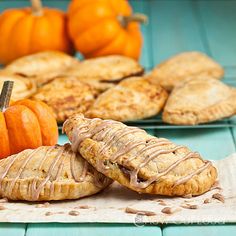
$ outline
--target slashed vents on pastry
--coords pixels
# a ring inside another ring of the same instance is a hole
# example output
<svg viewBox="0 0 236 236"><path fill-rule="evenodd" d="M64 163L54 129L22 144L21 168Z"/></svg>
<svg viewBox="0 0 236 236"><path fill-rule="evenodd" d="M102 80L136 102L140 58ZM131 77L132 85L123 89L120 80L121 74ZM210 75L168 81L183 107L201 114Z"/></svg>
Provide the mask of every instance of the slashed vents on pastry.
<svg viewBox="0 0 236 236"><path fill-rule="evenodd" d="M38 89L37 93L31 98L42 101L48 104L53 110L56 116L57 122L63 122L71 115L77 113L84 113L91 105L94 101L98 93L97 89L92 86L73 77L59 77Z"/></svg>
<svg viewBox="0 0 236 236"><path fill-rule="evenodd" d="M212 59L206 55L202 53L192 51L194 52L187 52L181 53L172 57L158 65L154 68L148 76L148 78L154 82L159 84L169 91L173 89L179 82L184 80L189 77L200 76L204 78L204 76L208 76L212 77L216 79L220 79L224 76L224 71L222 67L216 62Z"/></svg>
<svg viewBox="0 0 236 236"><path fill-rule="evenodd" d="M7 65L4 69L8 72L21 75L35 80L38 86L43 84L62 74L64 70L79 63L76 59L62 52L56 51L44 51L46 52L41 52L26 56L20 58Z"/></svg>
<svg viewBox="0 0 236 236"><path fill-rule="evenodd" d="M102 174L98 172L77 153L72 152L70 144L67 144L63 146L43 146L36 149L29 149L4 159L0 160L0 196L13 200L42 201L55 200L76 199L94 194L107 187L112 181Z"/></svg>
<svg viewBox="0 0 236 236"><path fill-rule="evenodd" d="M159 113L163 106L167 98L167 93L161 86L152 84L151 82L146 79L142 77L132 77L124 80L114 87L108 90L101 94L89 109L85 116L93 118L97 117L105 119L112 119L122 121L135 120L153 116Z"/></svg>
<svg viewBox="0 0 236 236"><path fill-rule="evenodd" d="M170 95L164 108L163 117L163 121L168 123L180 125L192 125L209 122L232 116L232 115L236 114L236 88L228 86L220 81L205 76L200 78L190 78L182 82L176 86Z"/></svg>
<svg viewBox="0 0 236 236"><path fill-rule="evenodd" d="M217 172L210 161L203 160L199 154L191 151L186 146L177 145L166 139L154 137L146 133L145 131L135 127L129 127L119 122L110 120L102 120L98 118L92 119L85 118L81 115L74 115L67 120L64 124L64 130L72 143L72 147L73 151L77 151L92 165L100 172L123 185L137 192L172 196L199 195L209 190L216 181Z"/></svg>

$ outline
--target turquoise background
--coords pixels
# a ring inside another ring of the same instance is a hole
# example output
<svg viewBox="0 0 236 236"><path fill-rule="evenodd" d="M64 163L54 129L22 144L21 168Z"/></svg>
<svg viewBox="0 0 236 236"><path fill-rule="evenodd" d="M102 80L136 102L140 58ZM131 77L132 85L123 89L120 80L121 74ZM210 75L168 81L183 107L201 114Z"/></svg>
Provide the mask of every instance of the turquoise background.
<svg viewBox="0 0 236 236"><path fill-rule="evenodd" d="M149 16L149 24L141 27L144 35L144 44L141 62L148 71L158 63L172 55L179 52L191 50L203 51L223 65L226 72L224 80L227 84L236 85L236 1L232 0L223 0L219 1L215 0L191 0L132 0L130 1L136 12L142 12ZM2 223L0 226L0 236L19 236L24 235L31 236L38 235L49 236L76 235L80 236L87 235L121 235L125 236L153 235L157 236L161 235L168 236L195 235L236 235L236 224L206 225L153 225L142 227L136 227L131 224L63 224L56 223L44 224L12 224ZM206 158L219 160L236 151L236 128L219 128L217 129L157 130L149 132L155 135L168 138L178 143L182 143L188 145L194 150L198 151ZM0 11L8 8L25 6L29 5L29 1L23 0L2 0L0 3ZM69 0L48 0L43 1L44 5L58 7L66 10ZM60 143L64 143L68 139L64 136L60 136Z"/></svg>

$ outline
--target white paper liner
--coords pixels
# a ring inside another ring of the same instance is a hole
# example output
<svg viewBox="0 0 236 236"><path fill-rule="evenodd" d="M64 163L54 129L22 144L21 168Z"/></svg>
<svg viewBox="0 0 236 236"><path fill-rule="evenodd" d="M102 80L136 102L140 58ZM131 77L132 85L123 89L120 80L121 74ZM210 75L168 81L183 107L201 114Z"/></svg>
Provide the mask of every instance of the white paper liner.
<svg viewBox="0 0 236 236"><path fill-rule="evenodd" d="M192 223L229 223L236 222L236 152L223 160L213 162L217 168L219 176L219 184L222 190L216 189L210 191L201 196L195 197L189 199L185 198L168 198L151 195L142 195L129 190L115 183L101 193L93 196L78 200L70 201L51 202L49 205L38 205L42 203L12 202L0 202L0 222L63 222L67 223L74 222L87 222L94 223L98 222L115 223L133 223L137 225L143 225L143 223L150 223L154 224L163 223L183 223L187 224ZM156 216L146 216L138 214L129 214L125 212L126 206L138 210L143 210L155 212ZM225 199L225 203L212 198L213 193L221 193ZM172 211L177 211L172 214L165 214L161 212L164 207L171 207ZM199 209L186 209L180 206L185 204L197 205ZM202 204L207 197L212 201L207 204ZM167 205L165 206L159 204L159 200L163 200ZM72 211L80 215L73 215ZM81 207L88 209L81 209Z"/></svg>

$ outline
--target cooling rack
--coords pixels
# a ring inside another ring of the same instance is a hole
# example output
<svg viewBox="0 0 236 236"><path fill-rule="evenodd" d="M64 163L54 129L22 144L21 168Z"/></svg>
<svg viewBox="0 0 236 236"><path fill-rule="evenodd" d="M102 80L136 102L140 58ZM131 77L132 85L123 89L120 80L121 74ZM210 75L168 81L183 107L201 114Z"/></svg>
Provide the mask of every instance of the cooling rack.
<svg viewBox="0 0 236 236"><path fill-rule="evenodd" d="M161 129L196 129L207 128L205 129L212 128L231 128L235 127L236 129L236 116L230 117L232 118L227 118L220 120L214 122L196 125L173 125L165 123L162 121L161 114L150 118L140 120L124 122L126 124L130 126L135 126L144 129L154 130ZM223 81L227 84L231 86L236 87L236 78L225 78ZM59 125L59 130L62 130L62 125Z"/></svg>

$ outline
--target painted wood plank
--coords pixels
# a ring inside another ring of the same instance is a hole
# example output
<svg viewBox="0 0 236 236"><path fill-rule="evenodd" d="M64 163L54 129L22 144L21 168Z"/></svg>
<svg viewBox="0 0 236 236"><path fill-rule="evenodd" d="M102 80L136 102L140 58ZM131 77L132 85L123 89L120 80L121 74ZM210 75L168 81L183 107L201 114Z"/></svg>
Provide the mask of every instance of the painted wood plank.
<svg viewBox="0 0 236 236"><path fill-rule="evenodd" d="M0 236L24 236L25 234L26 224L10 223L12 224L6 223L0 223Z"/></svg>
<svg viewBox="0 0 236 236"><path fill-rule="evenodd" d="M3 1L0 1L0 12L8 8L14 8L29 7L30 5L30 1L28 0L13 0L9 1L5 0L1 0ZM47 1L43 1L43 5L46 6L50 7L54 7L58 8L62 10L66 10L68 5L69 1L61 0L51 0Z"/></svg>
<svg viewBox="0 0 236 236"><path fill-rule="evenodd" d="M236 16L235 12L236 12L236 1L218 1L220 0L208 1L202 0L196 2L199 8L199 9L205 29L206 34L211 52L213 57L220 63L225 66L236 66L236 33L235 28Z"/></svg>
<svg viewBox="0 0 236 236"><path fill-rule="evenodd" d="M152 57L150 56L152 53L151 37L151 33L152 27L150 22L149 24L145 25L141 25L141 30L143 34L143 44L142 53L141 57L140 62L145 68L147 70L151 69L153 66ZM150 15L150 5L149 1L131 0L130 2L133 8L133 12L143 13L149 17Z"/></svg>
<svg viewBox="0 0 236 236"><path fill-rule="evenodd" d="M184 0L179 1L177 0L167 1L161 0L163 1L150 0L151 8L150 23L152 27L152 38L153 58L154 64L157 64L171 56L175 54L179 53L183 51L190 51L192 50L205 51L204 43L202 41L200 29L198 24L198 20L196 16L193 11L192 1Z"/></svg>
<svg viewBox="0 0 236 236"><path fill-rule="evenodd" d="M162 236L161 228L157 226L153 226L137 227L134 225L126 224L65 224L54 223L50 224L29 224L26 232L26 236L36 236L40 235L47 236L62 236L66 235L75 236L85 236L89 235L94 236L92 235L101 236L107 235L118 236L120 235L125 236L139 236L143 235L150 236Z"/></svg>
<svg viewBox="0 0 236 236"><path fill-rule="evenodd" d="M189 226L183 225L179 226L170 226L164 227L163 232L163 236L178 236L189 235L214 236L223 236L221 235L227 236L236 235L236 226L234 225L202 225L204 226L193 225Z"/></svg>
<svg viewBox="0 0 236 236"><path fill-rule="evenodd" d="M222 159L236 151L234 142L232 138L232 134L228 128L219 128L217 129L203 129L171 130L160 130L155 132L156 136L168 138L176 143L188 146L190 148L194 151L198 151L205 159L209 159L216 160Z"/></svg>
<svg viewBox="0 0 236 236"><path fill-rule="evenodd" d="M68 137L64 134L60 134L58 141L58 144L62 145L69 142Z"/></svg>

